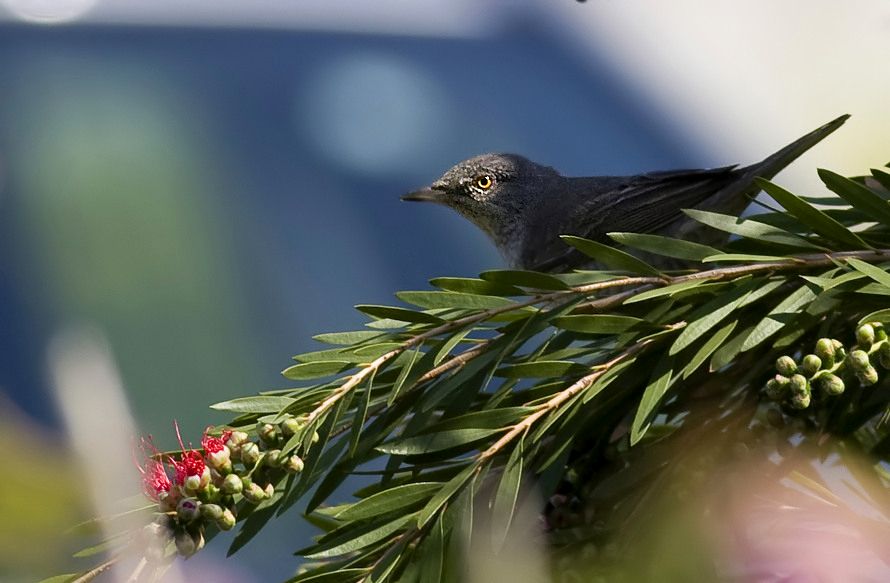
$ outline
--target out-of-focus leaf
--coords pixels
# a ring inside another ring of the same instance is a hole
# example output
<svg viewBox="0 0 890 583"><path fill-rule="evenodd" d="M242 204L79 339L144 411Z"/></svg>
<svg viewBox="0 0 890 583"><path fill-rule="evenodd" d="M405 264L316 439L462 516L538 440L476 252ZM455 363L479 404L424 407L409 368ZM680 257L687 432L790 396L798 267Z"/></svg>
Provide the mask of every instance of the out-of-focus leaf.
<svg viewBox="0 0 890 583"><path fill-rule="evenodd" d="M886 171L880 169L875 168L871 170L873 178L878 181L886 190L890 191L890 174Z"/></svg>
<svg viewBox="0 0 890 583"><path fill-rule="evenodd" d="M497 433L502 432L502 429L468 428L450 430L400 439L386 444L379 445L376 449L384 453L398 455L419 455L448 449L473 443Z"/></svg>
<svg viewBox="0 0 890 583"><path fill-rule="evenodd" d="M555 318L552 322L557 327L575 332L594 334L616 334L624 332L644 322L644 320L635 317L618 315L572 315Z"/></svg>
<svg viewBox="0 0 890 583"><path fill-rule="evenodd" d="M399 299L407 303L416 305L426 309L447 308L452 308L478 310L507 307L517 303L504 297L452 292L448 291L403 291L396 294Z"/></svg>
<svg viewBox="0 0 890 583"><path fill-rule="evenodd" d="M560 291L569 289L568 285L559 279L551 275L533 271L515 270L490 270L479 275L484 280L496 283L523 287L535 289Z"/></svg>
<svg viewBox="0 0 890 583"><path fill-rule="evenodd" d="M562 240L598 262L612 269L652 276L657 276L661 273L649 264L630 254L607 245L579 237L567 235L561 235Z"/></svg>
<svg viewBox="0 0 890 583"><path fill-rule="evenodd" d="M290 405L295 402L294 398L281 396L253 396L234 399L213 404L210 408L221 411L225 411L239 413L255 413L259 414L268 413L276 413L285 409Z"/></svg>
<svg viewBox="0 0 890 583"><path fill-rule="evenodd" d="M496 492L493 509L492 524L492 544L495 552L500 552L508 533L513 520L520 489L523 467L523 440L520 440L512 452L504 469Z"/></svg>
<svg viewBox="0 0 890 583"><path fill-rule="evenodd" d="M444 321L437 316L430 314L399 307L380 305L358 305L354 307L361 312L376 318L395 320L401 322L427 324L439 324Z"/></svg>
<svg viewBox="0 0 890 583"><path fill-rule="evenodd" d="M488 296L516 296L524 294L523 290L514 286L481 279L450 277L441 277L430 280L430 284L436 287L449 291L463 293L478 294Z"/></svg>
<svg viewBox="0 0 890 583"><path fill-rule="evenodd" d="M613 232L607 235L620 244L663 256L693 261L700 261L706 257L720 254L720 250L709 246L689 241L656 235L635 233Z"/></svg>
<svg viewBox="0 0 890 583"><path fill-rule="evenodd" d="M854 207L860 210L877 222L890 226L890 204L875 194L872 190L861 184L828 170L819 169L818 174L826 186L848 202Z"/></svg>
<svg viewBox="0 0 890 583"><path fill-rule="evenodd" d="M353 363L346 361L314 361L294 365L283 370L281 374L286 378L293 380L303 380L324 377L339 373L352 367Z"/></svg>
<svg viewBox="0 0 890 583"><path fill-rule="evenodd" d="M421 545L419 549L420 556L418 563L420 566L420 583L441 583L443 579L443 573L445 562L445 543L444 520L438 520L431 528L428 537Z"/></svg>
<svg viewBox="0 0 890 583"><path fill-rule="evenodd" d="M843 243L861 249L870 247L860 237L832 218L785 189L767 180L760 178L755 178L755 183L798 219L816 232L831 240Z"/></svg>
<svg viewBox="0 0 890 583"><path fill-rule="evenodd" d="M395 510L413 505L429 498L443 486L439 482L417 482L394 487L380 492L347 507L336 514L335 518L346 521L353 521L367 519L382 515Z"/></svg>
<svg viewBox="0 0 890 583"><path fill-rule="evenodd" d="M587 369L580 364L570 361L537 361L505 366L499 369L494 373L498 376L510 378L533 378L562 376L573 373L578 375Z"/></svg>

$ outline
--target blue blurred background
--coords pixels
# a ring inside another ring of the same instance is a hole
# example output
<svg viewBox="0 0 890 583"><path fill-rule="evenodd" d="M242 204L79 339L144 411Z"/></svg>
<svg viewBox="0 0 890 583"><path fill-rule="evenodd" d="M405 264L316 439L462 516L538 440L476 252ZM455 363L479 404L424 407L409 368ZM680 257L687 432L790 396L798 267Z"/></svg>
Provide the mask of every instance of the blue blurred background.
<svg viewBox="0 0 890 583"><path fill-rule="evenodd" d="M414 27L404 16L387 27L382 14L341 24L334 6L298 16L251 4L255 20L208 6L207 22L193 13L178 24L172 2L127 18L126 2L92 2L83 13L52 19L51 1L2 0L0 27L0 411L0 443L9 444L28 434L38 453L20 460L25 473L34 457L57 456L59 472L78 472L66 459L64 423L48 370L48 349L59 332L85 323L105 337L136 425L123 430L152 433L161 448L174 446L172 419L196 442L204 425L227 419L207 410L207 404L287 384L279 374L293 354L312 349L311 334L360 327L365 319L350 307L358 303L389 303L397 289L424 289L429 278L442 275L470 276L501 264L493 248L475 228L445 208L401 203L398 195L427 183L458 160L490 150L519 152L571 174L615 174L752 161L853 106L831 100L781 127L763 128L768 137L748 148L706 120L717 116L741 128L768 111L777 119L800 102L791 91L751 97L747 106L729 97L706 114L691 107L688 119L672 115L671 99L656 92L659 80L619 59L620 45L591 45L579 39L578 30L603 31L594 8L567 0L552 8L542 2L461 4L463 13L437 21L437 3L425 2ZM94 512L82 498L79 510L60 505L23 535L12 523L0 528L0 578L12 580L65 567L66 542L34 548L57 525ZM234 580L280 580L298 566L291 554L310 535L293 512L245 549ZM688 84L690 92L724 82L714 75ZM711 145L697 138L711 127L716 131ZM220 557L225 545L215 544L208 555Z"/></svg>

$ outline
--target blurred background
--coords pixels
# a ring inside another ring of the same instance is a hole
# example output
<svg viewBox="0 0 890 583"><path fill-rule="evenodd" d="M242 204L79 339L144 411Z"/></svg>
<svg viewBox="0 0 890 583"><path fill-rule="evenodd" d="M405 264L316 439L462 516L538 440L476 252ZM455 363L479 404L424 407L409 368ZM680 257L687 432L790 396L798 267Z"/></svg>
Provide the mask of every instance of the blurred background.
<svg viewBox="0 0 890 583"><path fill-rule="evenodd" d="M0 484L0 580L29 580L67 568L71 542L57 530L101 511L115 494L95 487L120 478L119 497L131 492L136 473L125 453L132 436L151 432L160 448L175 446L174 418L188 441L198 442L204 426L227 419L206 409L212 402L288 385L279 374L292 355L312 348L311 334L357 328L365 319L350 307L358 303L388 303L399 289L423 289L434 275L470 276L501 264L493 248L473 226L445 208L401 203L398 195L428 183L455 162L488 150L517 152L571 174L613 174L753 162L842 113L854 114L846 126L776 179L796 192L818 193L817 165L852 175L890 161L889 107L890 4L879 0L726 3L541 0L351 0L191 0L0 0L0 441L14 477ZM251 543L217 580L281 580L299 565L291 554L311 534L293 512ZM188 564L209 570L227 546L217 543Z"/></svg>

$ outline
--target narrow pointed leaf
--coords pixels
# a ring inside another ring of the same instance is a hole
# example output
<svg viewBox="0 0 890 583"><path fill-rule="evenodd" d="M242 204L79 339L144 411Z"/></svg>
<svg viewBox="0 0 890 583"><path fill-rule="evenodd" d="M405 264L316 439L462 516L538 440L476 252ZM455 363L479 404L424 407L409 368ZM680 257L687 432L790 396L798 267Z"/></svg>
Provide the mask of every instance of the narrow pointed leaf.
<svg viewBox="0 0 890 583"><path fill-rule="evenodd" d="M700 367L723 343L729 336L736 327L738 320L732 320L713 333L690 360L681 373L682 378L686 379Z"/></svg>
<svg viewBox="0 0 890 583"><path fill-rule="evenodd" d="M304 556L309 559L318 559L334 557L355 551L391 536L408 525L416 516L416 512L406 516L402 516L369 531L363 532L354 538L350 538L333 546L329 544L319 545L320 549Z"/></svg>
<svg viewBox="0 0 890 583"><path fill-rule="evenodd" d="M450 499L463 489L466 484L475 476L484 470L475 464L471 464L455 476L441 488L418 514L417 521L417 527L422 528L433 518Z"/></svg>
<svg viewBox="0 0 890 583"><path fill-rule="evenodd" d="M256 413L260 414L269 413L276 413L285 409L290 405L296 401L293 398L280 396L254 396L234 399L213 404L209 407L215 410L239 413Z"/></svg>
<svg viewBox="0 0 890 583"><path fill-rule="evenodd" d="M443 580L443 573L445 562L445 543L444 520L438 520L431 528L428 537L421 545L419 549L420 555L419 559L420 569L420 583L441 583Z"/></svg>
<svg viewBox="0 0 890 583"><path fill-rule="evenodd" d="M864 274L873 280L882 285L890 288L890 273L879 267L855 258L851 258L846 261L849 265L859 272Z"/></svg>
<svg viewBox="0 0 890 583"><path fill-rule="evenodd" d="M538 361L506 366L498 369L495 373L496 376L511 378L541 378L563 376L572 373L579 374L584 372L587 369L583 366L571 361L552 361L542 360Z"/></svg>
<svg viewBox="0 0 890 583"><path fill-rule="evenodd" d="M561 235L562 240L598 262L612 269L655 276L660 275L659 271L647 263L628 253L604 244L579 237L567 235Z"/></svg>
<svg viewBox="0 0 890 583"><path fill-rule="evenodd" d="M820 247L793 233L777 227L751 219L740 219L739 217L695 209L684 209L683 212L692 218L701 223L723 231L752 239L781 244L793 247L815 249L819 249Z"/></svg>
<svg viewBox="0 0 890 583"><path fill-rule="evenodd" d="M875 311L868 314L859 320L857 326L861 326L863 324L871 322L877 322L886 323L890 324L890 308L887 308Z"/></svg>
<svg viewBox="0 0 890 583"><path fill-rule="evenodd" d="M779 256L760 255L750 254L733 254L728 253L709 256L702 259L703 263L724 262L777 262L792 263L796 261L790 258Z"/></svg>
<svg viewBox="0 0 890 583"><path fill-rule="evenodd" d="M699 317L688 324L681 332L670 348L669 354L674 355L680 352L731 314L755 288L751 282L716 297L697 310Z"/></svg>
<svg viewBox="0 0 890 583"><path fill-rule="evenodd" d="M503 431L503 429L468 428L444 431L401 439L375 447L379 451L393 455L419 455L471 444L492 435Z"/></svg>
<svg viewBox="0 0 890 583"><path fill-rule="evenodd" d="M635 317L618 315L571 315L557 318L551 321L556 327L576 332L595 334L616 334L624 332L644 322L644 320Z"/></svg>
<svg viewBox="0 0 890 583"><path fill-rule="evenodd" d="M484 309L499 308L515 305L514 301L503 297L451 292L447 291L403 291L396 294L399 299L407 303L419 306L427 309L450 308L480 310Z"/></svg>
<svg viewBox="0 0 890 583"><path fill-rule="evenodd" d="M886 190L890 191L890 174L886 171L876 168L871 170L872 175L881 185Z"/></svg>
<svg viewBox="0 0 890 583"><path fill-rule="evenodd" d="M756 177L755 182L768 194L798 219L816 232L831 240L841 242L860 249L869 247L860 237L829 216L785 189L769 181Z"/></svg>
<svg viewBox="0 0 890 583"><path fill-rule="evenodd" d="M500 552L508 533L513 520L521 484L523 465L523 440L520 440L513 450L503 471L494 500L492 523L492 543L496 553Z"/></svg>
<svg viewBox="0 0 890 583"><path fill-rule="evenodd" d="M473 329L472 328L468 328L454 334L444 342L442 344L440 348L438 348L436 355L433 361L433 365L436 366L442 362L451 352Z"/></svg>
<svg viewBox="0 0 890 583"><path fill-rule="evenodd" d="M346 361L317 361L315 362L307 362L294 365L283 370L281 374L286 378L293 380L304 380L324 377L340 373L352 367L353 363Z"/></svg>
<svg viewBox="0 0 890 583"><path fill-rule="evenodd" d="M689 241L662 236L649 234L614 232L607 235L618 243L658 255L693 261L700 261L706 257L720 254L720 250L709 246Z"/></svg>
<svg viewBox="0 0 890 583"><path fill-rule="evenodd" d="M481 279L450 277L441 277L430 280L430 284L436 287L449 291L484 295L489 296L516 296L524 294L523 290L515 286Z"/></svg>
<svg viewBox="0 0 890 583"><path fill-rule="evenodd" d="M394 320L400 322L428 324L439 324L444 321L437 316L430 314L399 307L379 305L358 305L354 307L361 312L376 318Z"/></svg>
<svg viewBox="0 0 890 583"><path fill-rule="evenodd" d="M444 485L438 482L417 482L394 487L380 492L349 506L335 514L335 518L345 521L353 521L367 519L382 515L400 508L404 508L428 499Z"/></svg>
<svg viewBox="0 0 890 583"><path fill-rule="evenodd" d="M496 283L545 290L566 290L570 287L559 279L551 275L533 271L515 270L492 270L481 273L480 276L484 280Z"/></svg>
<svg viewBox="0 0 890 583"><path fill-rule="evenodd" d="M363 331L356 331L320 334L312 337L317 341L327 344L340 345L352 345L368 341L387 338L388 334L375 331Z"/></svg>
<svg viewBox="0 0 890 583"><path fill-rule="evenodd" d="M661 401L671 383L673 372L670 366L671 360L666 354L656 366L655 371L648 385L644 391L632 423L630 438L631 445L635 445L644 435L649 425L650 420L657 406Z"/></svg>
<svg viewBox="0 0 890 583"><path fill-rule="evenodd" d="M794 315L804 306L813 300L817 295L806 285L802 285L779 303L757 324L742 344L740 351L744 352L753 348L783 328L788 322L790 317Z"/></svg>
<svg viewBox="0 0 890 583"><path fill-rule="evenodd" d="M874 220L890 227L890 204L867 187L850 179L825 169L819 169L818 174L826 186L848 202L855 208L859 209Z"/></svg>

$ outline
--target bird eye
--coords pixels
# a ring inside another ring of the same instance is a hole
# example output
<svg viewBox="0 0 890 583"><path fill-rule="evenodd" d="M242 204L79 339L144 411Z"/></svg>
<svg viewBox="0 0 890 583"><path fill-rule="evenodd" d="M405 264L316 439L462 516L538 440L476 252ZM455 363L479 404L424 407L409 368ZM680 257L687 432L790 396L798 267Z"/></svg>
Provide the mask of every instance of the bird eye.
<svg viewBox="0 0 890 583"><path fill-rule="evenodd" d="M483 190L487 190L492 187L493 181L491 177L487 175L481 175L476 178L475 181L476 186Z"/></svg>

